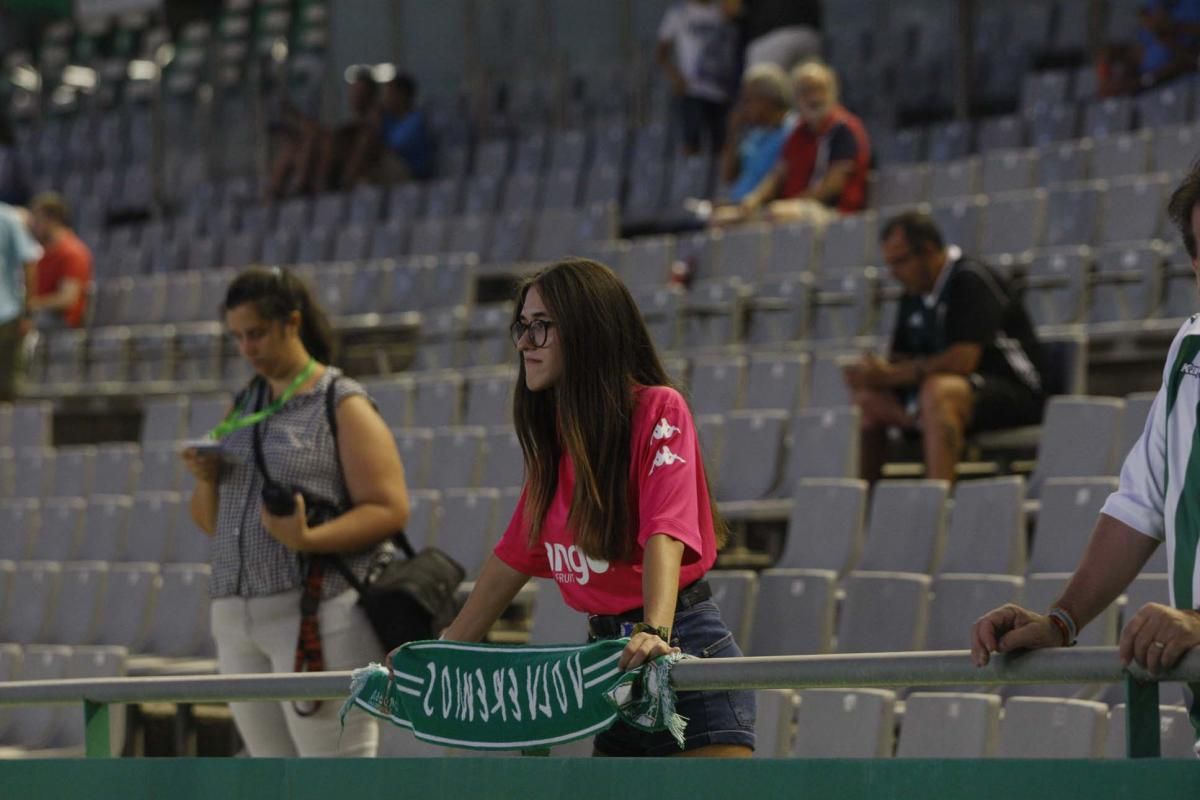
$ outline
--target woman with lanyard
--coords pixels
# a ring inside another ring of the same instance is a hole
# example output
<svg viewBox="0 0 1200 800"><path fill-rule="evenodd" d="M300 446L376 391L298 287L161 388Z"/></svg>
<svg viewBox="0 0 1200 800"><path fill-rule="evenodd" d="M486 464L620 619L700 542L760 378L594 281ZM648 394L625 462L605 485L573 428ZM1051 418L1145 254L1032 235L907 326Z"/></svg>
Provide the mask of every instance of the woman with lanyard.
<svg viewBox="0 0 1200 800"><path fill-rule="evenodd" d="M702 577L713 565L725 530L712 502L693 419L685 399L672 387L630 293L609 268L589 260L561 261L527 279L520 290L511 335L520 355L513 415L525 462L525 486L507 530L482 570L473 592L442 638L458 641L479 641L531 576L555 579L567 605L588 615L588 639L630 637L618 663L625 670L677 649L699 657L735 657L741 655ZM596 737L593 754L604 756L700 755L730 757L750 756L754 745L755 702L752 692L680 692L677 711L688 720L684 752L669 733L645 734L621 723Z"/></svg>
<svg viewBox="0 0 1200 800"><path fill-rule="evenodd" d="M182 457L197 483L190 504L192 519L212 538L212 627L220 672L230 674L354 668L381 657L380 646L347 581L336 570L309 571L310 555L336 554L362 580L375 549L407 523L408 499L403 468L391 434L360 385L329 365L332 339L328 321L305 285L288 271L251 269L238 276L228 288L223 307L226 325L257 375L240 395L230 416L212 432L221 444L219 455L188 448ZM335 703L321 703L315 711L288 703L230 703L235 722L251 757L374 756L378 739L377 726L364 715L351 715L342 731ZM263 504L264 477L255 457L255 438L272 483L297 490L293 513L275 517ZM339 516L320 522L309 519L304 496L344 510ZM300 647L301 597L313 602L304 616L306 636ZM328 406L332 401L337 429L336 441L329 425Z"/></svg>

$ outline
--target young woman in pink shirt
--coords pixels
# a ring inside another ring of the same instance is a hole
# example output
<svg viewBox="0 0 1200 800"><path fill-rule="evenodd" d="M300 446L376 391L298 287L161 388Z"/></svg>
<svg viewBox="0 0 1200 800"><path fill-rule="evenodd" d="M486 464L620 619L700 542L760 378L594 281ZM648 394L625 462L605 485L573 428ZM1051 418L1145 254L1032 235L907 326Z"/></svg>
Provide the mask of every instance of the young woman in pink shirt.
<svg viewBox="0 0 1200 800"><path fill-rule="evenodd" d="M511 334L521 357L514 395L514 421L526 462L524 489L508 528L481 572L474 591L443 638L460 641L480 641L531 575L555 580L567 605L588 615L588 639L631 637L619 663L625 670L677 649L699 657L741 656L703 578L714 563L726 531L711 499L694 422L686 401L670 382L631 294L610 269L592 261L569 258L530 277L521 287ZM647 734L620 723L595 738L594 754L605 756L698 755L748 757L754 748L754 695L747 691L680 692L678 710L688 721L683 752L668 733Z"/></svg>

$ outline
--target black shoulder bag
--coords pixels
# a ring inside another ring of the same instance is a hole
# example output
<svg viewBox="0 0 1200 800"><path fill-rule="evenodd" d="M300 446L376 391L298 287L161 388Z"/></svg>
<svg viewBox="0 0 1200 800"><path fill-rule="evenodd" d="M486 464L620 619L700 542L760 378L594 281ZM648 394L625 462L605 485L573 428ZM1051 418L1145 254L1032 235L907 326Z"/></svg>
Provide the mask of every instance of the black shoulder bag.
<svg viewBox="0 0 1200 800"><path fill-rule="evenodd" d="M409 641L435 638L453 619L460 608L455 592L465 576L465 570L445 552L431 546L415 552L402 529L392 536L392 546L378 548L364 580L360 580L338 555L308 556L301 619L314 619L320 596L320 582L325 564L336 569L359 594L359 600L383 648L388 652ZM292 513L281 504L283 500L292 498L295 490L278 484L270 477L262 454L261 437L256 426L254 443L256 463L264 479L263 498L272 514ZM346 485L337 448L338 430L336 415L336 376L328 384L325 401L327 418L334 444L341 483ZM343 512L319 500L310 503L305 495L309 525L321 524ZM309 669L320 669L316 665L322 662L318 642L306 641L320 635L305 637L303 624L296 659L306 652ZM398 558L397 548L406 558Z"/></svg>

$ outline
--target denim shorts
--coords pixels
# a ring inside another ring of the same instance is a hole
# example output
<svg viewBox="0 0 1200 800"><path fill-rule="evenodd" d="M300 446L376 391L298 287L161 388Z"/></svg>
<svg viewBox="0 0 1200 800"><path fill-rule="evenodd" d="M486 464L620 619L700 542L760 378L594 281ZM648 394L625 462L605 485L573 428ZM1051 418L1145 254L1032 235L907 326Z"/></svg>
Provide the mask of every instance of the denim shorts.
<svg viewBox="0 0 1200 800"><path fill-rule="evenodd" d="M754 692L745 690L731 691L694 691L678 692L676 711L687 719L684 750L690 750L712 744L743 745L753 749L755 745L756 700ZM671 645L680 647L684 653L702 658L721 657L739 657L743 654L722 619L715 601L706 600L677 613L674 619ZM647 756L667 756L681 751L673 736L667 730L651 733L640 731L619 721L613 727L595 737L594 748L599 755L624 757Z"/></svg>

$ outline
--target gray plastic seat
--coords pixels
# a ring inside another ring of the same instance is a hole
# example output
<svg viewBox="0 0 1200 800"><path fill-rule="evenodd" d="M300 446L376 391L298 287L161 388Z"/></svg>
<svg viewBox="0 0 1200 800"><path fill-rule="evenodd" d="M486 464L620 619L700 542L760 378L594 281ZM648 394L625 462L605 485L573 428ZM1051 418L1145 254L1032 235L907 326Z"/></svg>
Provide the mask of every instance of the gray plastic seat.
<svg viewBox="0 0 1200 800"><path fill-rule="evenodd" d="M890 480L876 483L872 495L863 555L857 568L863 570L930 573L944 545L945 535L945 508L949 490L949 482L933 480Z"/></svg>
<svg viewBox="0 0 1200 800"><path fill-rule="evenodd" d="M188 438L200 438L205 436L225 418L232 407L232 399L225 395L208 395L191 398L189 406L188 429Z"/></svg>
<svg viewBox="0 0 1200 800"><path fill-rule="evenodd" d="M444 427L458 424L465 382L462 375L446 373L420 377L415 380L414 385L413 421L416 425L428 427Z"/></svg>
<svg viewBox="0 0 1200 800"><path fill-rule="evenodd" d="M48 748L55 744L55 737L60 729L65 710L62 706L42 704L13 707L9 712L8 725L1 744L19 746L29 751ZM19 675L20 680L60 681L65 678L72 654L71 648L58 645L29 645L23 651Z"/></svg>
<svg viewBox="0 0 1200 800"><path fill-rule="evenodd" d="M331 256L336 261L359 261L367 258L371 247L371 242L366 229L362 224L350 223L338 229L335 235Z"/></svg>
<svg viewBox="0 0 1200 800"><path fill-rule="evenodd" d="M961 650L969 645L972 625L980 616L1004 604L1018 601L1024 585L1024 579L1018 576L959 573L944 573L935 577L932 584L929 623L925 645L928 650Z"/></svg>
<svg viewBox="0 0 1200 800"><path fill-rule="evenodd" d="M791 690L768 690L755 691L757 715L755 728L756 738L754 757L768 759L785 758L791 753L796 725L797 701L796 693Z"/></svg>
<svg viewBox="0 0 1200 800"><path fill-rule="evenodd" d="M35 642L45 641L56 612L61 575L61 565L55 562L37 561L26 561L17 564L9 589L10 607L3 620L4 628L0 635L0 640L25 644Z"/></svg>
<svg viewBox="0 0 1200 800"><path fill-rule="evenodd" d="M107 587L112 596L120 598L120 602L109 604L100 618L97 640L100 644L122 646L133 652L142 652L150 621L159 592L159 565L150 563L131 563L110 563L107 580Z"/></svg>
<svg viewBox="0 0 1200 800"><path fill-rule="evenodd" d="M86 496L91 493L94 475L95 447L86 445L81 446L61 447L56 450L55 464L53 478L49 488L49 495L55 497L65 497Z"/></svg>
<svg viewBox="0 0 1200 800"><path fill-rule="evenodd" d="M719 274L751 284L757 281L765 268L770 244L770 226L765 224L750 224L724 231L717 241L717 251L720 264Z"/></svg>
<svg viewBox="0 0 1200 800"><path fill-rule="evenodd" d="M805 271L816 271L820 265L815 256L818 241L822 238L821 230L813 225L806 223L794 223L774 225L769 233L770 241L766 270L766 274L777 276L799 273Z"/></svg>
<svg viewBox="0 0 1200 800"><path fill-rule="evenodd" d="M51 432L53 413L52 403L45 401L27 401L15 402L11 407L10 418L10 426L11 436L6 445L14 450L20 450L24 448L40 448L50 446L52 442Z"/></svg>
<svg viewBox="0 0 1200 800"><path fill-rule="evenodd" d="M550 154L549 171L555 171L569 169L579 170L583 165L587 156L589 141L588 132L583 130L565 130L555 133L550 144Z"/></svg>
<svg viewBox="0 0 1200 800"><path fill-rule="evenodd" d="M1088 103L1084 108L1083 135L1095 137L1100 137L1123 133L1132 127L1134 106L1131 97L1112 97Z"/></svg>
<svg viewBox="0 0 1200 800"><path fill-rule="evenodd" d="M441 516L441 492L436 490L418 489L409 489L409 518L404 530L409 542L415 550L420 550L435 537L437 526Z"/></svg>
<svg viewBox="0 0 1200 800"><path fill-rule="evenodd" d="M501 194L499 208L502 213L517 212L528 215L537 210L541 205L542 183L541 175L535 172L517 172L509 177L504 186Z"/></svg>
<svg viewBox="0 0 1200 800"><path fill-rule="evenodd" d="M496 212L498 208L503 184L503 176L498 174L477 174L474 178L470 179L464 188L461 211L463 214L472 216L481 215L490 215Z"/></svg>
<svg viewBox="0 0 1200 800"><path fill-rule="evenodd" d="M1107 179L1146 173L1149 163L1151 139L1147 130L1135 133L1125 133L1097 138L1093 141L1092 178Z"/></svg>
<svg viewBox="0 0 1200 800"><path fill-rule="evenodd" d="M809 388L806 406L810 409L836 408L853 405L851 393L845 383L843 368L846 364L858 360L858 355L845 350L817 352L811 361Z"/></svg>
<svg viewBox="0 0 1200 800"><path fill-rule="evenodd" d="M480 472L480 485L485 487L506 488L522 486L524 468L522 451L514 429L509 425L491 428L485 438L483 452L483 462Z"/></svg>
<svg viewBox="0 0 1200 800"><path fill-rule="evenodd" d="M463 566L467 580L474 580L497 538L497 519L501 493L495 489L463 489L455 488L443 492L442 516L435 541L431 543L443 550Z"/></svg>
<svg viewBox="0 0 1200 800"><path fill-rule="evenodd" d="M897 164L883 167L876 174L871 193L872 203L881 207L912 205L925 201L929 172L927 164L917 164Z"/></svg>
<svg viewBox="0 0 1200 800"><path fill-rule="evenodd" d="M1068 572L1075 569L1092 534L1100 509L1110 493L1116 490L1119 482L1114 478L1057 478L1046 481L1041 494L1041 506L1038 516L1028 566L1029 572Z"/></svg>
<svg viewBox="0 0 1200 800"><path fill-rule="evenodd" d="M621 173L619 169L607 163L601 162L595 162L587 171L583 189L583 202L588 203L615 203L619 201L621 193Z"/></svg>
<svg viewBox="0 0 1200 800"><path fill-rule="evenodd" d="M587 640L587 616L571 608L564 602L556 584L550 581L538 581L538 590L534 603L532 623L529 640L530 645L571 644L579 644Z"/></svg>
<svg viewBox="0 0 1200 800"><path fill-rule="evenodd" d="M140 471L140 450L136 445L126 444L105 444L96 446L93 461L94 467L90 493L94 495L118 495L129 494L135 489Z"/></svg>
<svg viewBox="0 0 1200 800"><path fill-rule="evenodd" d="M756 347L781 344L802 338L807 333L809 318L810 297L813 293L812 278L806 273L795 273L786 275L770 275L755 285L753 295L746 300L746 340L749 345Z"/></svg>
<svg viewBox="0 0 1200 800"><path fill-rule="evenodd" d="M1046 247L1058 247L1072 245L1087 245L1095 243L1098 237L1098 224L1108 185L1103 182L1090 182L1050 187L1048 192L1046 224L1043 242Z"/></svg>
<svg viewBox="0 0 1200 800"><path fill-rule="evenodd" d="M931 207L930 214L942 232L945 241L949 244L955 244L968 252L978 252L985 209L988 203L988 199L980 195L967 195L941 201Z"/></svg>
<svg viewBox="0 0 1200 800"><path fill-rule="evenodd" d="M1152 154L1153 166L1154 170L1177 175L1183 173L1192 163L1200 146L1200 126L1189 124L1189 125L1155 129Z"/></svg>
<svg viewBox="0 0 1200 800"><path fill-rule="evenodd" d="M1166 203L1167 195L1172 186L1170 176L1157 175L1125 178L1112 181L1105 195L1100 220L1100 241L1104 243L1145 241L1155 239L1162 223L1162 209Z"/></svg>
<svg viewBox="0 0 1200 800"><path fill-rule="evenodd" d="M1021 150L1007 149L995 151L982 149L981 184L981 191L988 195L1005 192L1021 191L1035 188L1039 152L1035 149Z"/></svg>
<svg viewBox="0 0 1200 800"><path fill-rule="evenodd" d="M515 371L508 367L498 370L487 370L468 376L466 382L466 407L465 422L469 425L491 426L508 424L512 422L511 398L516 375Z"/></svg>
<svg viewBox="0 0 1200 800"><path fill-rule="evenodd" d="M367 382L365 386L380 415L389 427L405 427L410 419L410 411L414 390L411 378L404 376L390 376L385 379Z"/></svg>
<svg viewBox="0 0 1200 800"><path fill-rule="evenodd" d="M811 689L798 692L796 736L790 756L804 758L848 758L863 759L888 757L892 754L894 741L894 709L896 697L893 691L878 689Z"/></svg>
<svg viewBox="0 0 1200 800"><path fill-rule="evenodd" d="M212 657L214 650L210 628L210 598L209 589L210 567L205 564L168 564L161 568L159 576L160 585L152 615L146 648L153 655L176 658L187 657Z"/></svg>
<svg viewBox="0 0 1200 800"><path fill-rule="evenodd" d="M424 428L392 428L391 430L396 442L397 448L406 472L406 482L410 488L428 488L428 482L432 449L433 429Z"/></svg>
<svg viewBox="0 0 1200 800"><path fill-rule="evenodd" d="M40 511L40 500L33 498L21 498L0 501L0 529L5 532L0 537L0 560L19 561L30 557L31 549L40 537L41 518Z"/></svg>
<svg viewBox="0 0 1200 800"><path fill-rule="evenodd" d="M1139 326L1156 311L1159 302L1165 269L1165 251L1159 243L1152 242L1131 246L1111 246L1103 248L1096 253L1095 268L1091 278L1091 294L1089 308L1089 321L1096 324L1121 323L1127 326Z"/></svg>
<svg viewBox="0 0 1200 800"><path fill-rule="evenodd" d="M72 679L91 679L125 677L126 673L126 659L128 654L125 648L110 646L73 646L65 677ZM68 748L83 752L85 729L83 708L76 704L61 709L60 726L55 743L57 747ZM119 756L125 740L125 707L113 704L109 709L109 738L112 757Z"/></svg>
<svg viewBox="0 0 1200 800"><path fill-rule="evenodd" d="M548 209L572 209L577 206L580 192L580 171L578 167L555 170L546 177L543 188L543 208Z"/></svg>
<svg viewBox="0 0 1200 800"><path fill-rule="evenodd" d="M262 241L261 262L265 264L278 265L286 265L296 263L296 257L298 242L298 232L291 230L277 230L266 235Z"/></svg>
<svg viewBox="0 0 1200 800"><path fill-rule="evenodd" d="M77 553L80 559L92 561L115 561L125 548L125 539L132 507L132 501L129 497L119 496L97 496L90 499L84 519L82 536Z"/></svg>
<svg viewBox="0 0 1200 800"><path fill-rule="evenodd" d="M1021 476L1008 476L999 478L962 482L957 485L950 514L946 544L938 568L939 572L1009 574L1023 574L1026 560L1025 483Z"/></svg>
<svg viewBox="0 0 1200 800"><path fill-rule="evenodd" d="M100 616L107 607L107 589L108 563L101 561L67 562L62 565L58 601L55 606L55 612L49 620L44 643L75 645L92 644L97 636Z"/></svg>
<svg viewBox="0 0 1200 800"><path fill-rule="evenodd" d="M15 450L15 456L20 468L15 471L12 482L14 498L39 498L46 497L53 484L56 461L56 451L49 448L24 448Z"/></svg>
<svg viewBox="0 0 1200 800"><path fill-rule="evenodd" d="M928 198L931 202L975 194L979 189L980 160L977 156L953 161L931 164L930 168Z"/></svg>
<svg viewBox="0 0 1200 800"><path fill-rule="evenodd" d="M688 391L693 412L697 414L723 414L738 407L745 379L747 359L741 355L701 356L692 362Z"/></svg>
<svg viewBox="0 0 1200 800"><path fill-rule="evenodd" d="M1030 479L1029 491L1034 497L1040 492L1042 484L1050 478L1116 475L1117 461L1117 436L1125 402L1117 398L1093 397L1063 395L1050 398L1046 406L1035 469Z"/></svg>
<svg viewBox="0 0 1200 800"><path fill-rule="evenodd" d="M428 485L435 489L468 488L477 486L484 439L486 432L482 426L435 428L432 441L432 461Z"/></svg>
<svg viewBox="0 0 1200 800"><path fill-rule="evenodd" d="M869 211L857 214L840 217L829 223L824 232L821 259L821 271L826 273L872 265L878 261L878 218L875 212ZM793 267L799 269L804 267Z"/></svg>
<svg viewBox="0 0 1200 800"><path fill-rule="evenodd" d="M874 268L849 269L833 274L823 274L815 280L812 295L810 334L813 339L825 343L837 343L848 345L858 337L869 333L873 316L878 273Z"/></svg>
<svg viewBox="0 0 1200 800"><path fill-rule="evenodd" d="M1189 721L1187 710L1183 707L1162 705L1159 709L1159 717L1161 758L1194 760L1196 756L1194 748L1195 733ZM1119 759L1126 758L1127 747L1126 740L1126 704L1120 703L1112 706L1108 717L1107 732L1104 751L1104 759Z"/></svg>
<svg viewBox="0 0 1200 800"><path fill-rule="evenodd" d="M1000 701L995 695L958 693L918 693L908 695L896 755L901 758L984 758L994 754L999 742Z"/></svg>
<svg viewBox="0 0 1200 800"><path fill-rule="evenodd" d="M802 478L850 478L859 476L860 422L860 411L853 405L800 411L793 415L788 436L788 454L782 487L792 486ZM782 494L788 493L785 487Z"/></svg>
<svg viewBox="0 0 1200 800"><path fill-rule="evenodd" d="M751 627L754 621L758 587L757 575L751 570L712 570L704 577L711 587L713 600L720 609L722 618L729 630L733 633L734 639L740 646L752 638Z"/></svg>
<svg viewBox="0 0 1200 800"><path fill-rule="evenodd" d="M768 497L779 481L784 452L785 436L790 415L785 410L762 410L758 411L734 411L724 417L724 443L721 449L715 492L719 501L755 501Z"/></svg>
<svg viewBox="0 0 1200 800"><path fill-rule="evenodd" d="M808 355L794 353L790 354L755 354L751 356L747 370L746 387L741 407L747 409L777 409L792 411L799 405L801 390L808 364Z"/></svg>
<svg viewBox="0 0 1200 800"><path fill-rule="evenodd" d="M668 164L660 160L639 162L637 178L629 183L622 208L623 213L631 219L642 220L654 217L663 209L666 186L668 179ZM604 198L594 198L589 191L588 202L601 201Z"/></svg>
<svg viewBox="0 0 1200 800"><path fill-rule="evenodd" d="M462 193L462 186L458 178L445 178L430 182L426 189L425 212L425 219L445 218L459 213Z"/></svg>
<svg viewBox="0 0 1200 800"><path fill-rule="evenodd" d="M477 213L449 219L444 249L448 252L476 253L486 262L489 251L492 234L492 217L490 213Z"/></svg>
<svg viewBox="0 0 1200 800"><path fill-rule="evenodd" d="M64 561L75 557L79 550L83 521L87 512L87 503L82 497L58 497L45 500L40 505L40 530L32 545L31 557L36 560L57 561Z"/></svg>
<svg viewBox="0 0 1200 800"><path fill-rule="evenodd" d="M159 445L147 445L143 447L141 457L142 469L137 488L141 491L178 491L183 485L184 467L176 444L164 443Z"/></svg>
<svg viewBox="0 0 1200 800"><path fill-rule="evenodd" d="M930 579L928 575L896 572L866 572L856 571L849 574L845 582L846 595L838 625L836 651L843 653L909 651L923 649L928 621Z"/></svg>
<svg viewBox="0 0 1200 800"><path fill-rule="evenodd" d="M1047 196L1044 190L1039 189L1031 191L1014 192L992 196L984 214L980 252L985 254L1022 253L1032 250L1040 244L1043 234Z"/></svg>
<svg viewBox="0 0 1200 800"><path fill-rule="evenodd" d="M1027 270L1025 281L1024 303L1035 325L1060 325L1080 322L1086 314L1087 289L1093 257L1090 248L1079 247L1066 250L1044 251L1034 256Z"/></svg>
<svg viewBox="0 0 1200 800"><path fill-rule="evenodd" d="M408 247L408 252L416 255L435 254L446 252L451 248L447 243L449 232L448 217L429 217L424 219L416 221L412 224Z"/></svg>
<svg viewBox="0 0 1200 800"><path fill-rule="evenodd" d="M752 656L761 656L826 653L831 649L834 624L837 573L829 570L803 569L770 569L760 572L752 628L759 635L752 635L749 641L739 641L743 651Z"/></svg>
<svg viewBox="0 0 1200 800"><path fill-rule="evenodd" d="M868 488L866 483L858 479L804 479L795 484L790 492L792 507L787 530L785 547L776 568L802 568L831 570L839 574L847 572L857 560L862 549Z"/></svg>
<svg viewBox="0 0 1200 800"><path fill-rule="evenodd" d="M122 560L135 561L165 562L169 559L181 512L181 499L179 494L174 492L141 492L134 496L124 553Z"/></svg>
<svg viewBox="0 0 1200 800"><path fill-rule="evenodd" d="M675 256L675 238L668 236L640 238L631 242L619 266L611 264L619 273L631 290L662 287L666 284L671 264Z"/></svg>
<svg viewBox="0 0 1200 800"><path fill-rule="evenodd" d="M1000 743L998 754L1001 758L1098 758L1103 756L1106 733L1108 707L1102 703L1081 700L1034 697L1013 697L1006 703L1000 729Z"/></svg>

